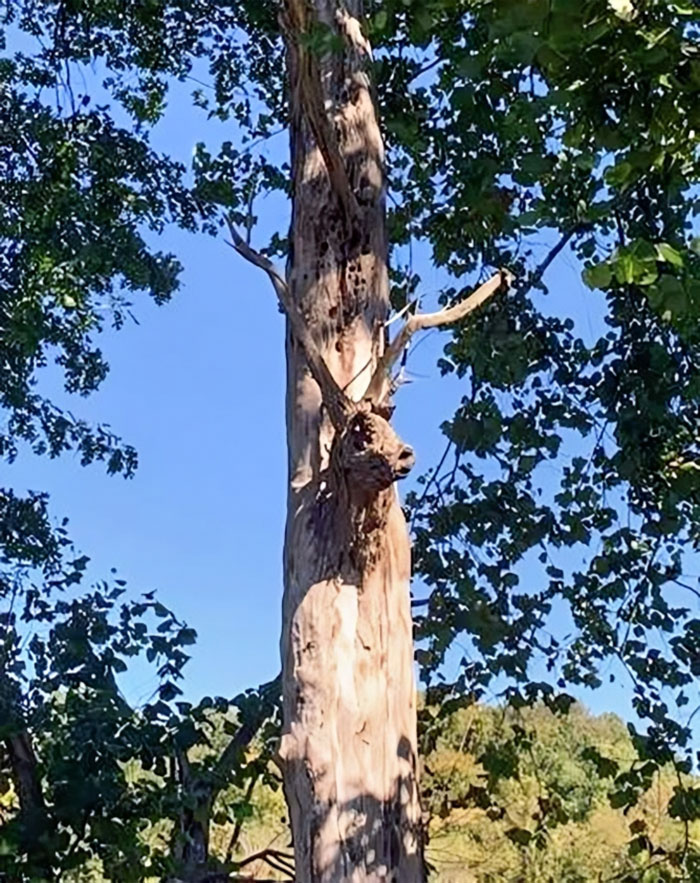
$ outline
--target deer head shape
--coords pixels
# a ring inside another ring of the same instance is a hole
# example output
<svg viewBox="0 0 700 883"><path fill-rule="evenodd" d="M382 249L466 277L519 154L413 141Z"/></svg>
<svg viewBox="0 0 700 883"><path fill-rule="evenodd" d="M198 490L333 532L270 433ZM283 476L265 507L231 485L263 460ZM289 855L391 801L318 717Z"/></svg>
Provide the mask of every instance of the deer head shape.
<svg viewBox="0 0 700 883"><path fill-rule="evenodd" d="M407 476L415 463L414 450L402 441L385 418L369 409L358 409L350 418L337 443L337 465L342 472L351 495L358 501L367 501L389 487L397 480Z"/></svg>

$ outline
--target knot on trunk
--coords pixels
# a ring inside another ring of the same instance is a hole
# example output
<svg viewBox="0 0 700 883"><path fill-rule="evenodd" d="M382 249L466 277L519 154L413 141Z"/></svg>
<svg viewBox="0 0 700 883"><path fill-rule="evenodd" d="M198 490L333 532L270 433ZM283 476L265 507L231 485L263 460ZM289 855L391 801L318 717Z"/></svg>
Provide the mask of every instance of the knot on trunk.
<svg viewBox="0 0 700 883"><path fill-rule="evenodd" d="M385 538L384 532L390 507L397 504L392 484L410 473L415 461L414 451L400 439L385 417L375 411L369 402L354 405L353 411L335 437L330 456L330 465L317 500L316 514L318 529L324 536L326 550L324 557L325 565L333 567L335 576L349 568L348 579L366 576L379 559Z"/></svg>
<svg viewBox="0 0 700 883"><path fill-rule="evenodd" d="M415 462L414 450L402 441L384 417L368 408L360 408L351 416L345 429L337 437L332 456L334 471L346 485L350 502L358 506L368 505L383 491L389 489L394 482L408 475Z"/></svg>

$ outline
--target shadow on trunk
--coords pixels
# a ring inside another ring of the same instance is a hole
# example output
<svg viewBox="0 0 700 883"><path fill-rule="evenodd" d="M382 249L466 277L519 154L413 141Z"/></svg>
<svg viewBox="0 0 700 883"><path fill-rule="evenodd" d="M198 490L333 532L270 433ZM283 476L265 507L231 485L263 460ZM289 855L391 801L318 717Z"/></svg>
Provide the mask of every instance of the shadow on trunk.
<svg viewBox="0 0 700 883"><path fill-rule="evenodd" d="M421 845L422 833L420 820L410 822L405 810L417 797L415 768L417 760L410 739L401 739L396 749L396 756L409 762L414 774L396 779L389 793L384 798L364 792L345 802L314 803L314 811L305 821L306 842L295 845L297 867L313 869L311 876L297 875L295 883L321 883L343 880L399 882L404 879L425 879ZM298 781L306 777L309 789L313 789L313 783L303 761L296 761L290 773ZM326 851L323 846L329 839L326 832L331 827L337 842L335 848Z"/></svg>

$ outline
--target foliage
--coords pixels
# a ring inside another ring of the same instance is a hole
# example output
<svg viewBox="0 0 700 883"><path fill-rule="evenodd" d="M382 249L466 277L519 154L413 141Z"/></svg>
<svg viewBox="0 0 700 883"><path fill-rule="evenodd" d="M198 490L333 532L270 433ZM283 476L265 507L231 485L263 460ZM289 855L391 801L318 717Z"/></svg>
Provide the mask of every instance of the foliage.
<svg viewBox="0 0 700 883"><path fill-rule="evenodd" d="M176 684L187 657L182 648L193 642L194 634L151 598L135 603L118 603L124 592L122 580L98 584L91 592L75 594L70 587L82 583L87 560L76 556L62 531L59 535L60 554L34 573L16 573L10 606L0 621L2 677L0 699L0 763L4 795L12 788L16 798L0 829L0 872L9 879L50 879L59 867L63 873L79 868L98 855L108 871L121 879L134 879L132 868L146 857L138 833L162 798L147 780L131 788L127 768L134 759L146 766L161 761L177 731L172 727L170 702L180 691ZM137 711L131 709L120 693L116 679L131 660L143 653L160 664L156 698ZM156 616L157 627L145 617L149 612Z"/></svg>
<svg viewBox="0 0 700 883"><path fill-rule="evenodd" d="M480 697L490 683L510 682L506 694L516 705L539 697L551 705L568 701L557 689L601 686L601 668L614 659L613 676L628 676L641 729L634 744L645 761L644 773L619 775L619 801L632 805L658 767L672 761L687 772L692 765L691 715L683 709L695 696L697 620L693 612L696 589L685 579L697 541L698 300L700 273L697 250L698 110L700 56L697 7L680 3L481 3L435 5L428 16L412 5L383 4L387 25L379 28L392 52L419 43L437 64L432 79L415 79L421 65L408 65L382 93L401 104L386 115L406 234L430 241L435 261L458 281L442 293L448 299L461 291L460 276L485 264L518 267L522 280L514 296L492 307L477 325L455 331L441 367L464 378L466 392L456 416L444 426L449 445L447 466L410 499L418 570L432 591L420 623L423 674L438 698L467 692ZM587 284L603 292L595 302L605 321L600 335L585 341L580 307L558 291L547 299L535 292L550 261L565 248L579 257ZM460 676L452 686L434 680L456 635L467 632L470 647ZM532 238L547 233L553 246L539 265L531 265ZM412 135L396 137L390 121L398 113L415 121ZM555 617L568 623L554 635L548 627Z"/></svg>
<svg viewBox="0 0 700 883"><path fill-rule="evenodd" d="M207 830L210 819L192 812L201 800L213 802L220 790L261 778L259 750L249 759L243 752L247 742L274 710L275 693L201 700L196 706L180 701L182 669L196 634L150 595L130 601L121 580L102 582L85 591L89 561L72 547L65 522L56 527L44 493L20 495L9 486L0 489L0 878L10 880L69 879L93 873L124 881L166 876L190 864L196 839ZM10 464L25 445L35 454L53 457L74 450L83 465L103 460L109 472L131 477L137 465L136 452L107 426L93 426L39 392L45 372L62 375L66 393L84 397L98 388L109 368L95 339L106 328L120 329L133 316L134 300L143 291L162 304L176 291L180 266L175 257L153 248L154 237L170 222L190 231L206 222L207 208L186 184L186 167L151 148L147 130L161 112L167 77L181 72L161 37L179 27L145 11L128 24L142 47L123 41L121 3L2 3L0 41L0 400L3 413L0 456ZM145 704L132 708L119 689L119 675L139 659L154 670L154 694ZM213 729L212 708L232 716L219 755L197 760ZM100 56L108 72L93 93L74 90L75 79L88 86L80 68ZM147 72L134 84L131 75L148 53ZM192 46L194 30L185 28L177 38Z"/></svg>
<svg viewBox="0 0 700 883"><path fill-rule="evenodd" d="M478 706L457 711L444 720L433 748L425 757L424 795L431 817L428 856L439 880L449 883L472 881L543 881L638 880L663 880L663 856L684 847L685 827L670 817L669 806L677 781L672 765L657 772L632 812L627 813L613 802L615 769L631 770L640 763L622 720L611 714L594 717L576 704L567 715L558 715L541 706L519 710ZM611 758L609 767L596 762L601 754ZM697 822L692 828L693 841L700 833ZM651 854L651 837L659 851Z"/></svg>
<svg viewBox="0 0 700 883"><path fill-rule="evenodd" d="M614 714L594 716L576 704L567 716L557 715L541 706L516 711L507 707L473 706L440 718L432 747L425 754L423 764L423 805L430 822L427 855L435 879L444 883L560 883L582 883L593 880L665 880L662 862L648 851L648 838L653 837L658 846L671 853L685 840L684 826L669 815L669 806L677 780L672 765L658 772L632 812L611 805L610 796L614 789L614 766L601 767L596 759L602 752L622 769L629 770L640 763L624 723ZM239 847L239 855L264 854L267 847L285 851L288 835L281 793L260 782L249 794L250 823ZM242 792L234 786L220 794L217 821L212 830L212 854L223 862L236 825L228 817L239 811ZM265 878L285 879L261 860L245 867ZM695 822L690 833L695 842L700 835L700 826ZM697 780L689 779L687 785L694 788ZM217 716L220 733L222 717Z"/></svg>
<svg viewBox="0 0 700 883"><path fill-rule="evenodd" d="M275 783L268 770L271 739L278 733L274 718L276 690L246 693L232 700L204 698L195 706L181 700L180 679L196 634L149 594L136 601L124 600L124 582L118 579L97 584L90 592L80 591L88 559L76 556L66 536L59 532L60 555L41 569L16 575L10 609L0 617L0 791L0 877L7 880L82 879L91 870L96 879L134 881L168 876L188 863L190 847L210 820L195 814L203 800L209 808L224 790L229 799L223 816L246 822L250 796L248 782ZM155 687L149 701L132 708L119 689L118 676L140 657L155 667ZM249 741L259 731L257 749L246 754Z"/></svg>

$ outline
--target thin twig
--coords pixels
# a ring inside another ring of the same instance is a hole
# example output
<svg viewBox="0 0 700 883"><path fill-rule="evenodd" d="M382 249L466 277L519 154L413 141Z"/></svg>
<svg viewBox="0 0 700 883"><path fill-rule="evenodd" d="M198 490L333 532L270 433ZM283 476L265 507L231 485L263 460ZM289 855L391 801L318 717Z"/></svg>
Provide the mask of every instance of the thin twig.
<svg viewBox="0 0 700 883"><path fill-rule="evenodd" d="M232 861L233 853L238 843L243 826L243 817L241 816L236 821L227 849L225 862L229 863ZM260 772L256 772L256 774L252 776L244 798L246 804L250 805L254 789L260 777Z"/></svg>
<svg viewBox="0 0 700 883"><path fill-rule="evenodd" d="M391 317L384 323L384 327L386 328L403 317L404 314L409 311L409 309L416 305L418 301L416 299L407 302L396 314Z"/></svg>
<svg viewBox="0 0 700 883"><path fill-rule="evenodd" d="M277 871L285 874L294 880L293 855L271 848L267 848L249 856L236 864L239 870L248 865L261 860Z"/></svg>
<svg viewBox="0 0 700 883"><path fill-rule="evenodd" d="M582 229L581 225L578 225L565 232L557 243L548 253L544 259L535 270L532 276L523 287L524 291L528 291L540 282L549 267L560 253L568 244L575 234Z"/></svg>
<svg viewBox="0 0 700 883"><path fill-rule="evenodd" d="M418 511L425 500L432 484L438 480L438 476L445 462L453 443L452 439L448 439L445 449L438 464L426 484L422 494L414 508L414 512ZM411 523L411 529L413 525L413 517Z"/></svg>
<svg viewBox="0 0 700 883"><path fill-rule="evenodd" d="M408 82L409 87L417 79L437 66L445 60L441 57L438 57L422 66L416 71Z"/></svg>

